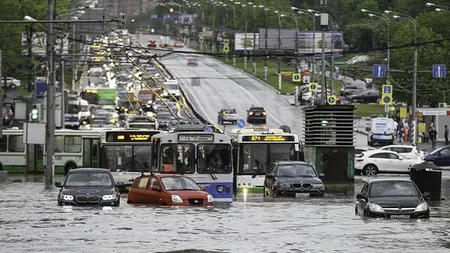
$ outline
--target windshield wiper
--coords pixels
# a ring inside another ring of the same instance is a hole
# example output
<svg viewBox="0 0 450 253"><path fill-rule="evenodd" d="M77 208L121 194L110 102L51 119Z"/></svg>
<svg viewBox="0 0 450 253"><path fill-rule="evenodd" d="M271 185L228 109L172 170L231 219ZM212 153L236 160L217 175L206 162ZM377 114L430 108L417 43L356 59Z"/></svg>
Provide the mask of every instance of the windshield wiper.
<svg viewBox="0 0 450 253"><path fill-rule="evenodd" d="M211 173L210 172L210 177L211 175L212 179L217 180L217 176L215 174Z"/></svg>

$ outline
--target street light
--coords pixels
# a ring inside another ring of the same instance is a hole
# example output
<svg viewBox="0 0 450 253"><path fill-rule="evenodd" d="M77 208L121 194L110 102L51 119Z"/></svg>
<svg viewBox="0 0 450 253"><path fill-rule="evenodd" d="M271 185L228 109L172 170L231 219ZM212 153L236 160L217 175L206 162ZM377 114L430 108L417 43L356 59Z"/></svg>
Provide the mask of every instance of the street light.
<svg viewBox="0 0 450 253"><path fill-rule="evenodd" d="M392 17L396 19L405 18L409 20L413 26L414 32L414 44L413 67L413 86L412 109L412 113L413 121L412 119L413 131L413 138L412 142L414 146L416 141L417 135L417 114L417 110L416 106L417 102L416 103L417 97L417 59L418 55L417 42L417 23L414 18L406 14L402 14L400 13L387 10L385 10L384 13L393 15Z"/></svg>
<svg viewBox="0 0 450 253"><path fill-rule="evenodd" d="M315 79L315 75L314 77L315 71L315 48L316 46L315 41L316 25L316 15L312 13L308 12L308 10L295 7L291 7L291 9L296 10L297 10L297 14L304 14L308 16L312 19L313 31L313 40L312 51L311 72L313 82Z"/></svg>
<svg viewBox="0 0 450 253"><path fill-rule="evenodd" d="M387 55L386 74L386 83L390 83L389 77L390 75L390 30L389 21L387 17L382 13L374 12L375 11L370 11L366 9L361 9L361 12L366 13L367 13L369 17L376 17L381 19L386 23L387 29Z"/></svg>
<svg viewBox="0 0 450 253"><path fill-rule="evenodd" d="M266 11L268 10L272 10L277 14L278 22L278 54L280 54L282 50L281 47L281 21L280 14L281 14L279 10L275 8L266 6L264 10ZM280 56L277 56L277 60L278 80L278 89L281 90L281 71L280 60ZM266 51L267 49L267 14L265 13L266 14L265 19L266 17ZM266 70L267 63L265 61L265 72Z"/></svg>

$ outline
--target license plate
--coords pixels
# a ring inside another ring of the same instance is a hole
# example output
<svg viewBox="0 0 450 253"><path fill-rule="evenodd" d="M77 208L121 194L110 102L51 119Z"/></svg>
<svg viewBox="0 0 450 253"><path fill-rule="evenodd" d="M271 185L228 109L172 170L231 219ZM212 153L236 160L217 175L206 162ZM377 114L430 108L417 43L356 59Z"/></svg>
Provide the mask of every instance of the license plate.
<svg viewBox="0 0 450 253"><path fill-rule="evenodd" d="M390 217L393 219L408 219L411 217L408 215L391 215Z"/></svg>
<svg viewBox="0 0 450 253"><path fill-rule="evenodd" d="M310 193L295 193L295 197L298 198L299 197L310 196Z"/></svg>

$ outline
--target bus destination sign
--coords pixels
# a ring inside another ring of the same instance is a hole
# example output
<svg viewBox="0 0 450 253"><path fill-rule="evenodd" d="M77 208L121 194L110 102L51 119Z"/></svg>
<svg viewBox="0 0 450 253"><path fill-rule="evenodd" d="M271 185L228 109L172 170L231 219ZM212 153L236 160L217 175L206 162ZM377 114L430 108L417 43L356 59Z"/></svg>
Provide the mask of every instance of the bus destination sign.
<svg viewBox="0 0 450 253"><path fill-rule="evenodd" d="M178 141L183 142L213 142L214 140L214 135L212 134L179 134L178 137Z"/></svg>
<svg viewBox="0 0 450 253"><path fill-rule="evenodd" d="M244 136L242 137L242 141L268 142L280 142L295 141L294 136L292 135L284 135L286 136L280 135L252 135L254 136L248 135L250 136Z"/></svg>
<svg viewBox="0 0 450 253"><path fill-rule="evenodd" d="M156 133L136 132L110 132L106 133L106 141L109 142L150 142L152 136Z"/></svg>

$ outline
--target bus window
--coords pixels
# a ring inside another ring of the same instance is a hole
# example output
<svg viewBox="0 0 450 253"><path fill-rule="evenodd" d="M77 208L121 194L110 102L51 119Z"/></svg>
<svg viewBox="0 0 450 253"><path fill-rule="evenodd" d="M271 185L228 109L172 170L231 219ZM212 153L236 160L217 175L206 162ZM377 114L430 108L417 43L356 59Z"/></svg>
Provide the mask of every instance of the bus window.
<svg viewBox="0 0 450 253"><path fill-rule="evenodd" d="M267 169L268 161L268 144L243 144L241 150L240 149L241 154L239 155L243 158L239 161L240 165L239 168L242 168L242 170L237 173L250 175L259 174L265 174Z"/></svg>
<svg viewBox="0 0 450 253"><path fill-rule="evenodd" d="M0 138L0 152L6 152L7 150L7 137L8 136L4 135Z"/></svg>
<svg viewBox="0 0 450 253"><path fill-rule="evenodd" d="M132 146L102 146L102 158L104 167L108 169L112 172L121 171L133 171L132 162Z"/></svg>
<svg viewBox="0 0 450 253"><path fill-rule="evenodd" d="M176 169L177 173L194 173L195 169L195 149L194 145L190 144L178 144L177 147L177 160Z"/></svg>
<svg viewBox="0 0 450 253"><path fill-rule="evenodd" d="M273 144L269 146L269 163L271 163L277 161L295 161L296 159L295 155L294 144Z"/></svg>
<svg viewBox="0 0 450 253"><path fill-rule="evenodd" d="M71 153L77 153L81 152L82 146L82 140L80 136L67 136L65 137L64 148L64 152Z"/></svg>
<svg viewBox="0 0 450 253"><path fill-rule="evenodd" d="M11 136L13 135L9 136L9 152L24 152L25 145L23 142L23 137L18 135L19 136Z"/></svg>
<svg viewBox="0 0 450 253"><path fill-rule="evenodd" d="M60 152L62 153L64 149L64 136L55 136L55 151L56 153Z"/></svg>
<svg viewBox="0 0 450 253"><path fill-rule="evenodd" d="M134 146L134 160L133 171L139 172L150 171L151 169L151 146Z"/></svg>
<svg viewBox="0 0 450 253"><path fill-rule="evenodd" d="M163 172L175 172L174 167L174 154L173 147L165 145L164 145L162 149L162 166Z"/></svg>
<svg viewBox="0 0 450 253"><path fill-rule="evenodd" d="M231 148L229 145L219 144L198 144L198 156L199 160L198 169L198 173L206 173L227 174L231 173L231 155L230 157Z"/></svg>

